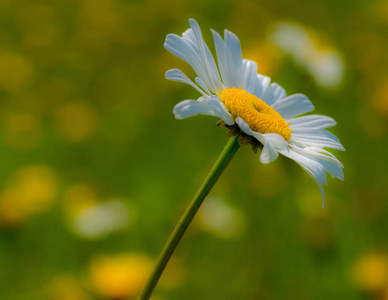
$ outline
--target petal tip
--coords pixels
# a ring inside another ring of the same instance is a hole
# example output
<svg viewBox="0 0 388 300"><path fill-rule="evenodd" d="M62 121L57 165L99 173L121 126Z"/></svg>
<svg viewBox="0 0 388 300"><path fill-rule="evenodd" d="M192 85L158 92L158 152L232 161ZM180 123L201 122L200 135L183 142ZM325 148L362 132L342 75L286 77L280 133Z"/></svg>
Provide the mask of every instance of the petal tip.
<svg viewBox="0 0 388 300"><path fill-rule="evenodd" d="M199 25L197 21L193 18L189 18L189 23L192 28L195 27L199 27Z"/></svg>

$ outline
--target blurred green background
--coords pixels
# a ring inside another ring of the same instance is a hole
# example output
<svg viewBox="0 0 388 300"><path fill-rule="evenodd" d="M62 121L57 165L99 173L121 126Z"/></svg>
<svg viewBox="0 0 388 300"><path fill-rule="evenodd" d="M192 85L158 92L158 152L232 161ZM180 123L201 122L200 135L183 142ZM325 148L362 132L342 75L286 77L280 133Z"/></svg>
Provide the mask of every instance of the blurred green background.
<svg viewBox="0 0 388 300"><path fill-rule="evenodd" d="M191 87L164 80L165 70L178 67L193 79L194 74L189 66L164 50L163 43L167 33L180 34L189 27L188 18L193 17L199 22L208 45L213 49L210 27L221 33L225 27L235 33L241 41L244 57L257 61L259 71L285 87L288 94L304 93L313 101L316 113L333 117L339 124L330 131L338 135L347 152L332 151L344 164L345 181L328 179L325 208L321 208L321 196L313 180L295 163L282 157L265 166L248 146L240 150L209 196L181 243L154 294L154 299L388 299L388 155L388 2L384 0L361 1L302 0L254 1L208 1L42 0L0 0L0 300L50 300L129 299L135 298L168 236L227 141L227 131L215 126L217 119L203 116L180 121L174 119L171 108L182 99L196 99L199 95Z"/></svg>

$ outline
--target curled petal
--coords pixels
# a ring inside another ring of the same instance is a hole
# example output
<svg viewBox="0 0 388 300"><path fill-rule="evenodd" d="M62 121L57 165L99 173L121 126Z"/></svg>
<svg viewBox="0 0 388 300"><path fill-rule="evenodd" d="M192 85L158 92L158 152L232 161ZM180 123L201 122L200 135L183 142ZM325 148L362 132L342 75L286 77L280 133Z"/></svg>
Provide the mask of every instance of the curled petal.
<svg viewBox="0 0 388 300"><path fill-rule="evenodd" d="M186 76L183 72L178 69L170 69L172 70L168 70L165 75L166 79L179 82L182 82L192 86L193 87L203 95L206 95L203 91Z"/></svg>
<svg viewBox="0 0 388 300"><path fill-rule="evenodd" d="M185 100L179 103L174 107L173 112L177 119L182 119L194 116L198 114L216 116L222 119L226 124L231 125L234 123L233 119L220 100L215 97L202 97L198 100Z"/></svg>
<svg viewBox="0 0 388 300"><path fill-rule="evenodd" d="M255 137L258 141L264 145L263 149L260 155L260 161L266 164L271 162L275 160L278 156L278 149L282 149L287 147L287 143L284 138L277 134L263 134L256 132L252 131L249 126L245 121L240 118L236 118L236 123L239 125L240 129L248 135Z"/></svg>
<svg viewBox="0 0 388 300"><path fill-rule="evenodd" d="M182 119L194 116L198 114L208 115L212 115L215 116L216 114L213 108L205 102L198 101L194 100L184 100L176 105L173 110L176 119Z"/></svg>
<svg viewBox="0 0 388 300"><path fill-rule="evenodd" d="M234 123L234 121L231 115L225 107L223 103L216 97L211 97L207 100L207 104L211 106L214 110L215 111L217 116L221 118L225 123L229 125L233 125Z"/></svg>

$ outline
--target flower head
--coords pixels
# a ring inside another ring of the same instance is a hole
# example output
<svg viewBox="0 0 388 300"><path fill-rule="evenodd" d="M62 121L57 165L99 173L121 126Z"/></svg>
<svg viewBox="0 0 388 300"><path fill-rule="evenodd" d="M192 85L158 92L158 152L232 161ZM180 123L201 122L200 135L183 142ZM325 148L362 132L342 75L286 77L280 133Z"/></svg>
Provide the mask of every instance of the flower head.
<svg viewBox="0 0 388 300"><path fill-rule="evenodd" d="M187 118L200 114L216 116L220 118L229 126L237 126L243 133L256 139L263 147L260 157L261 163L269 163L276 159L279 153L295 161L310 174L318 185L324 200L323 184L327 184L326 173L343 180L343 166L337 158L322 148L326 147L341 150L345 150L336 137L324 129L337 124L332 118L318 115L299 116L313 110L314 106L306 96L301 94L296 94L286 97L286 92L281 86L275 83L270 83L270 78L257 73L257 66L255 62L242 58L240 43L237 37L229 31L225 30L224 39L216 32L212 30L217 56L217 64L203 39L199 24L193 19L189 19L191 27L180 36L173 34L167 35L164 46L170 52L190 64L198 76L193 83L184 73L177 69L172 69L166 72L167 79L188 84L195 88L202 96L196 100L185 100L177 104L173 111L177 119Z"/></svg>

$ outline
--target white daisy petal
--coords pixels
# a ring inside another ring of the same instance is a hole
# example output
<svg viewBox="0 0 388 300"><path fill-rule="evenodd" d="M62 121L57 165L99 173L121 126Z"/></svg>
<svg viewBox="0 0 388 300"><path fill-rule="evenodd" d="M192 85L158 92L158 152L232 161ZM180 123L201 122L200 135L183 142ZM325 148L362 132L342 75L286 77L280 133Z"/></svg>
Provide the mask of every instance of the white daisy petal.
<svg viewBox="0 0 388 300"><path fill-rule="evenodd" d="M263 136L265 137L266 141L270 141L274 146L277 149L283 149L288 147L288 144L283 137L278 134L268 133L270 134L264 134Z"/></svg>
<svg viewBox="0 0 388 300"><path fill-rule="evenodd" d="M263 93L264 95L264 91L266 91L269 85L271 80L269 77L259 74L257 74L255 84L255 86L252 93L254 95L260 99L262 99Z"/></svg>
<svg viewBox="0 0 388 300"><path fill-rule="evenodd" d="M205 102L198 101L194 100L184 100L176 105L173 110L176 119L182 119L194 116L198 114L209 115L216 116L216 113L213 108Z"/></svg>
<svg viewBox="0 0 388 300"><path fill-rule="evenodd" d="M188 28L182 35L182 38L191 46L198 56L199 57L201 57L201 55L196 38L196 37L192 28Z"/></svg>
<svg viewBox="0 0 388 300"><path fill-rule="evenodd" d="M342 168L344 167L342 163L331 153L328 151L321 148L315 147L307 147L303 148L303 151L312 156L318 157L332 162L338 165Z"/></svg>
<svg viewBox="0 0 388 300"><path fill-rule="evenodd" d="M242 85L242 75L243 67L242 54L239 39L231 32L226 29L224 33L225 39L225 46L226 60L228 71L231 86L237 88Z"/></svg>
<svg viewBox="0 0 388 300"><path fill-rule="evenodd" d="M293 160L299 164L314 180L317 184L321 192L323 200L323 205L325 200L324 193L322 184L326 184L327 180L325 172L323 165L316 161L312 159L294 151L288 148L289 149L278 150L281 154Z"/></svg>
<svg viewBox="0 0 388 300"><path fill-rule="evenodd" d="M322 141L318 138L311 140L305 138L291 137L290 142L294 143L294 144L299 146L318 147L325 147L344 151L344 149L342 145L337 142L326 140L327 141L324 140Z"/></svg>
<svg viewBox="0 0 388 300"><path fill-rule="evenodd" d="M243 78L242 89L246 90L249 93L253 94L253 92L256 86L257 80L261 84L256 75L257 73L257 67L256 63L250 60L244 59L243 62Z"/></svg>
<svg viewBox="0 0 388 300"><path fill-rule="evenodd" d="M342 168L336 164L332 162L318 158L315 159L322 164L327 172L334 178L337 178L343 181L344 179L344 174Z"/></svg>
<svg viewBox="0 0 388 300"><path fill-rule="evenodd" d="M285 119L293 118L294 117L308 112L313 110L314 108L313 104L310 101L305 95L301 94L294 94L276 102L273 106L274 109Z"/></svg>
<svg viewBox="0 0 388 300"><path fill-rule="evenodd" d="M211 85L211 82L210 82L200 57L188 41L174 34L169 34L166 38L164 46L166 50L188 63L194 70L197 74L207 85Z"/></svg>
<svg viewBox="0 0 388 300"><path fill-rule="evenodd" d="M262 134L255 132L254 133L254 137L260 141L264 138L264 142L261 143L264 145L262 152L260 156L260 161L263 163L269 163L275 160L278 156L278 151L282 149L284 149L288 147L288 143L284 140L284 138L277 134Z"/></svg>
<svg viewBox="0 0 388 300"><path fill-rule="evenodd" d="M198 114L214 116L218 117L225 121L226 124L232 125L234 122L231 116L220 101L214 97L200 97L205 99L201 101L195 100L185 100L179 103L174 107L173 112L176 119L183 119L187 118L192 117Z"/></svg>
<svg viewBox="0 0 388 300"><path fill-rule="evenodd" d="M262 95L262 100L266 102L270 107L278 101L282 99L286 96L286 93L284 89L279 85L275 83L271 83L264 93L263 97Z"/></svg>
<svg viewBox="0 0 388 300"><path fill-rule="evenodd" d="M222 88L222 84L219 78L217 67L212 56L208 47L202 38L201 32L199 32L201 38L200 41L202 42L198 42L196 35L192 28L187 29L182 35L183 39L190 45L197 55L202 61L202 67L207 76L204 79L209 87L214 91L218 88ZM200 44L203 45L204 51L206 54L204 57L202 54L200 48ZM210 74L215 74L214 77ZM209 90L207 86L206 89L204 90ZM213 83L216 82L216 84Z"/></svg>
<svg viewBox="0 0 388 300"><path fill-rule="evenodd" d="M192 59L194 60L199 58L199 56L195 51L191 45L181 37L175 34L168 34L166 37L164 45L165 49L171 53L177 56L183 60L187 62Z"/></svg>
<svg viewBox="0 0 388 300"><path fill-rule="evenodd" d="M212 85L212 86L208 88L214 91L219 91L223 89L223 85L221 82L218 72L218 70L213 57L208 47L202 38L202 34L200 28L198 24L194 19L190 19L189 21L192 28L194 32L198 45L201 55L202 61L204 62L204 66Z"/></svg>
<svg viewBox="0 0 388 300"><path fill-rule="evenodd" d="M182 38L185 39L196 52L199 57L201 57L201 54L197 40L194 30L192 28L188 28L183 34L182 32Z"/></svg>
<svg viewBox="0 0 388 300"><path fill-rule="evenodd" d="M235 120L235 121L238 125L241 130L248 135L253 136L254 132L250 129L249 125L242 119L238 117Z"/></svg>
<svg viewBox="0 0 388 300"><path fill-rule="evenodd" d="M288 149L283 149L278 151L283 155L292 159L297 162L297 163L307 167L307 168L311 170L321 184L326 184L327 180L324 168L319 162L300 153L294 151L294 148L286 148Z"/></svg>
<svg viewBox="0 0 388 300"><path fill-rule="evenodd" d="M223 103L216 97L210 97L208 98L210 99L206 100L207 104L211 106L214 110L215 111L217 116L221 118L225 123L229 125L233 125L234 123L232 116L225 107Z"/></svg>
<svg viewBox="0 0 388 300"><path fill-rule="evenodd" d="M295 137L304 137L309 138L312 136L314 136L322 138L329 138L329 139L334 141L339 142L339 140L335 135L328 131L324 129L316 128L304 128L296 127L298 128L293 128L292 135Z"/></svg>
<svg viewBox="0 0 388 300"><path fill-rule="evenodd" d="M246 134L254 137L260 142L264 145L263 149L260 155L260 159L262 163L270 163L278 157L278 153L277 149L282 149L287 147L287 143L284 138L277 134L262 134L251 130L249 126L245 121L240 118L236 118L236 122L239 126Z"/></svg>
<svg viewBox="0 0 388 300"><path fill-rule="evenodd" d="M301 127L302 128L326 128L331 127L336 125L336 124L335 120L329 117L320 115L308 115L306 116L299 117L292 119L286 120L287 123L290 123L290 127L294 129Z"/></svg>
<svg viewBox="0 0 388 300"><path fill-rule="evenodd" d="M266 140L263 134L256 132L254 132L244 120L238 117L235 120L239 127L245 134L255 137L258 141L264 145L266 142Z"/></svg>
<svg viewBox="0 0 388 300"><path fill-rule="evenodd" d="M203 90L204 89L207 94L210 95L212 94L206 86L202 79L198 77L197 78L196 76L195 81L199 87L200 86Z"/></svg>
<svg viewBox="0 0 388 300"><path fill-rule="evenodd" d="M278 152L272 144L272 143L268 141L267 140L265 144L260 155L260 161L265 164L269 163L275 160L278 156Z"/></svg>
<svg viewBox="0 0 388 300"><path fill-rule="evenodd" d="M318 162L323 165L325 171L332 175L332 177L338 178L341 180L345 179L344 178L343 170L342 169L343 165L333 156L332 155L328 156L323 154L316 148L318 150L314 150L314 148L305 148L293 147L293 151L297 152L314 160Z"/></svg>
<svg viewBox="0 0 388 300"><path fill-rule="evenodd" d="M182 82L192 86L193 87L202 94L205 95L206 95L203 90L202 90L187 77L183 72L178 69L171 69L167 71L165 75L166 79L179 82Z"/></svg>
<svg viewBox="0 0 388 300"><path fill-rule="evenodd" d="M256 96L256 97L260 99L264 91L262 82L258 76L256 76L256 78L254 80L254 85L251 94Z"/></svg>
<svg viewBox="0 0 388 300"><path fill-rule="evenodd" d="M195 101L204 102L206 103L206 102L209 98L210 97L212 96L202 96Z"/></svg>
<svg viewBox="0 0 388 300"><path fill-rule="evenodd" d="M203 69L202 62L199 55L188 41L177 35L173 34L168 34L166 38L164 46L166 50L188 63L192 66L195 71L199 70L201 74L197 74L200 76L205 74Z"/></svg>
<svg viewBox="0 0 388 300"><path fill-rule="evenodd" d="M316 147L322 147L320 148L326 147L344 151L345 149L339 142L333 139L326 134L304 134L292 133L292 137L291 137L290 141L292 141L299 145L309 146Z"/></svg>
<svg viewBox="0 0 388 300"><path fill-rule="evenodd" d="M226 58L226 55L225 44L222 38L216 31L212 30L211 30L214 40L216 51L218 63L219 68L224 86L227 88L231 88L232 86L230 82Z"/></svg>

